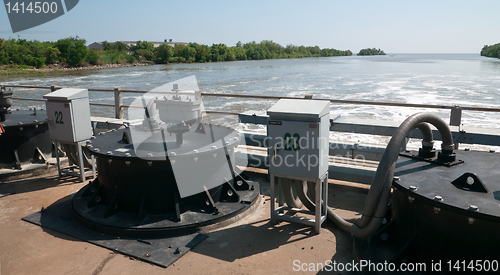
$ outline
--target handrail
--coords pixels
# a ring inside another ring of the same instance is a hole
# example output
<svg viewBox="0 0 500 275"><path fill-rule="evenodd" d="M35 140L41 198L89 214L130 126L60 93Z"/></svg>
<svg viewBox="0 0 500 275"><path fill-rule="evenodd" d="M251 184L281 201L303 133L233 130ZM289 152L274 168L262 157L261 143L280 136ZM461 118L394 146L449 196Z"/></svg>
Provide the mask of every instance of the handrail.
<svg viewBox="0 0 500 275"><path fill-rule="evenodd" d="M235 112L214 111L207 110L206 113L213 114L235 115L239 115L239 113ZM44 102L47 100L43 99L36 99L26 98L12 97L12 99L17 100L33 101L40 102ZM113 104L98 103L90 102L89 104L93 106L108 107L115 107L115 105ZM128 105L123 104L125 105L121 105L122 108L142 108L144 107L140 107Z"/></svg>
<svg viewBox="0 0 500 275"><path fill-rule="evenodd" d="M450 105L415 104L411 103L383 102L371 101L347 100L338 99L315 98L309 97L313 100L328 100L332 103L344 104L365 105L403 107L422 108L445 109L451 109L452 111L459 109L459 110L493 112L500 112L500 108L483 107ZM114 89L109 89L89 88L88 91L101 92L115 92L115 104L94 103L90 103L90 105L106 107L115 107L116 114L116 118L123 118L123 108L130 108L130 105L123 105L121 93L146 93L151 91L141 90L124 90L119 87L115 87ZM230 97L237 98L248 98L273 100L286 99L303 99L303 97L277 96L267 95L232 94L220 93L205 93L201 92L202 96ZM63 88L52 84L50 87L21 85L0 85L0 89L11 88L46 89L55 90ZM38 101L41 102L45 100L38 99L13 97L13 99L20 100ZM210 111L213 113L228 114L236 114L233 112ZM157 93L172 93L170 92L154 92ZM189 93L184 93L180 92L180 94L187 94Z"/></svg>
<svg viewBox="0 0 500 275"><path fill-rule="evenodd" d="M332 103L346 104L365 105L376 105L387 106L406 107L423 108L446 109L451 109L459 107L461 110L479 111L500 112L500 108L481 107L465 106L434 105L428 104L399 103L393 102L362 101L350 100L331 99L323 98L310 98L313 100L328 100ZM234 94L212 93L201 93L202 96L212 96L227 97L248 98L271 99L305 99L302 97L277 96L257 95L248 95Z"/></svg>

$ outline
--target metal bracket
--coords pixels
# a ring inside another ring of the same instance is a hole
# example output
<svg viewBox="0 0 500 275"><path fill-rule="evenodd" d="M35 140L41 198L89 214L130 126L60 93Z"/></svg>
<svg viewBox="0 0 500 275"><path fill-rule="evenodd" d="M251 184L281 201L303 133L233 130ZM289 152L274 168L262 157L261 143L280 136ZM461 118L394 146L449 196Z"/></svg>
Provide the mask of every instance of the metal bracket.
<svg viewBox="0 0 500 275"><path fill-rule="evenodd" d="M36 162L43 163L48 163L47 159L45 157L39 148L40 147L36 147L35 149L34 158L33 158Z"/></svg>
<svg viewBox="0 0 500 275"><path fill-rule="evenodd" d="M462 175L456 179L451 182L454 186L462 190L469 191L485 193L488 193L488 189L486 187L477 175L473 173L467 172Z"/></svg>
<svg viewBox="0 0 500 275"><path fill-rule="evenodd" d="M20 170L22 169L21 164L17 150L14 150L14 154L16 161L15 165L14 163L14 168Z"/></svg>
<svg viewBox="0 0 500 275"><path fill-rule="evenodd" d="M246 180L240 175L238 175L237 177L236 175L235 181L233 185L234 189L238 191L245 191L250 190L251 187L250 186Z"/></svg>
<svg viewBox="0 0 500 275"><path fill-rule="evenodd" d="M197 133L201 133L206 134L206 131L204 126L203 123L200 122L195 131Z"/></svg>
<svg viewBox="0 0 500 275"><path fill-rule="evenodd" d="M207 205L213 210L213 214L215 215L219 214L219 212L212 197L210 193L206 187L207 186L204 186L204 190L207 197Z"/></svg>
<svg viewBox="0 0 500 275"><path fill-rule="evenodd" d="M119 193L117 190L113 195L111 200L107 206L106 209L105 213L103 217L105 218L109 218L110 217L118 212L118 199Z"/></svg>
<svg viewBox="0 0 500 275"><path fill-rule="evenodd" d="M414 151L407 151L409 150L402 152L398 155L415 159L432 163L443 166L450 167L463 163L464 163L464 161L460 159L448 162L444 162L439 159L439 157L425 158L418 155L418 152Z"/></svg>
<svg viewBox="0 0 500 275"><path fill-rule="evenodd" d="M122 133L124 134L123 135L121 141L121 142L125 144L131 144L131 140L129 136L127 131L126 131Z"/></svg>
<svg viewBox="0 0 500 275"><path fill-rule="evenodd" d="M221 193L219 199L219 201L235 202L239 202L239 196L236 190L230 182L226 179L225 178L225 182L222 187Z"/></svg>

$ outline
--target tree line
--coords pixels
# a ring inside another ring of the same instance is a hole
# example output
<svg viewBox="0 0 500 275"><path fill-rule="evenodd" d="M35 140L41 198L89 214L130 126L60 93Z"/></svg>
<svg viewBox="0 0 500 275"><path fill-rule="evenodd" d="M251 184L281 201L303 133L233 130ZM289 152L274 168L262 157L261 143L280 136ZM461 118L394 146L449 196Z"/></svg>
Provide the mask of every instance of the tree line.
<svg viewBox="0 0 500 275"><path fill-rule="evenodd" d="M209 62L293 58L339 56L349 56L353 53L349 50L339 50L326 48L321 49L317 46L302 46L288 45L284 47L270 40L265 40L258 43L254 41L243 44L239 42L234 46L228 46L224 44L215 44L211 46L195 43L189 43L188 45L178 44L174 46L163 44L158 47L154 47L153 43L145 41L138 41L135 45L129 46L121 42L110 43L104 40L103 45L104 49L88 49L85 45L87 40L77 37L70 37L53 42L41 42L36 40L30 41L22 39L0 39L0 65L19 64L39 68L53 64L59 64L72 66L127 63L144 62L150 62L160 64L174 63Z"/></svg>
<svg viewBox="0 0 500 275"><path fill-rule="evenodd" d="M369 55L386 55L384 51L380 49L372 48L366 48L366 49L359 50L361 51L356 55L360 56Z"/></svg>
<svg viewBox="0 0 500 275"><path fill-rule="evenodd" d="M490 45L492 46L485 45L482 49L480 53L481 56L490 57L500 58L500 43L496 43L498 44Z"/></svg>
<svg viewBox="0 0 500 275"><path fill-rule="evenodd" d="M339 56L348 56L353 54L350 50L345 51L327 48L321 49L317 46L312 47L288 45L284 47L270 40L265 40L258 43L254 41L243 44L239 42L234 46L231 47L224 44L214 44L211 46L195 43L183 44L177 44L173 46L165 43L155 48L153 43L145 41L138 41L135 45L129 46L121 42L110 43L106 41L103 41L104 51L111 51L125 53L129 53L135 58L140 61L152 61L159 64L173 63L210 62L245 60L277 59L286 58L316 57Z"/></svg>

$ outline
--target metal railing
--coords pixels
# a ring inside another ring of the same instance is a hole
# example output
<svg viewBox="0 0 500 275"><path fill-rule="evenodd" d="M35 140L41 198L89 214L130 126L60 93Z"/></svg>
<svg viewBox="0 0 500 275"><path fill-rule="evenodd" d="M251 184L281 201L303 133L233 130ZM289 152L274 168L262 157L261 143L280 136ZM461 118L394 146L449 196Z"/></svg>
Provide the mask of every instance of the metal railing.
<svg viewBox="0 0 500 275"><path fill-rule="evenodd" d="M469 106L447 105L418 104L408 103L386 102L369 101L349 100L332 99L324 98L315 98L311 95L305 95L305 97L276 96L262 95L231 94L221 93L205 93L201 92L201 95L207 97L220 97L241 98L264 99L270 100L289 99L297 99L328 100L332 103L362 105L384 106L401 107L422 108L447 109L451 110L450 121L450 125L455 126L459 126L461 122L461 116L462 110L469 111L500 112L500 108L481 107ZM114 104L110 104L90 102L90 105L104 107L115 107L115 118L122 119L124 118L124 108L130 108L130 105L123 104L122 93L131 93L142 94L150 92L146 90L132 90L122 89L118 86L113 89L100 89L88 88L89 92L114 92ZM63 88L56 85L51 85L50 87L44 86L14 85L0 85L0 89L13 88L42 89L53 91ZM40 102L44 102L44 99L12 97L16 100L23 100ZM237 113L233 112L213 111L207 110L207 113L236 115ZM163 93L154 91L156 93Z"/></svg>

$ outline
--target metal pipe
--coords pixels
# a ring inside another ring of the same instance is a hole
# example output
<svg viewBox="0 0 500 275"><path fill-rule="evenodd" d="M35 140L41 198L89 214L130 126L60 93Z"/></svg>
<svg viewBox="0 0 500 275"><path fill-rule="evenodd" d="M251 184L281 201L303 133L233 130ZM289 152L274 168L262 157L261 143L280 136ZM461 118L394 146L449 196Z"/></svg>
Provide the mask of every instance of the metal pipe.
<svg viewBox="0 0 500 275"><path fill-rule="evenodd" d="M399 151L409 132L422 123L429 123L435 126L441 134L443 140L442 153L451 149L451 154L453 151L453 142L450 129L446 123L440 118L433 114L427 113L417 113L406 119L399 127L391 139L383 155L376 172L365 204L362 217L353 224L341 218L332 211L329 211L329 217L334 223L358 237L363 238L372 235L379 228L383 215L387 208L387 204L394 175L394 171ZM427 126L419 126L425 129Z"/></svg>
<svg viewBox="0 0 500 275"><path fill-rule="evenodd" d="M303 204L301 200L297 195L298 191L296 191L295 184L294 185L295 180L285 178L281 178L281 185L284 199L287 205L294 208L301 208Z"/></svg>
<svg viewBox="0 0 500 275"><path fill-rule="evenodd" d="M429 124L427 123L420 123L415 127L418 128L421 132L423 137L422 140L422 149L425 150L429 151L432 150L434 142L433 143L433 138L432 129L431 129Z"/></svg>
<svg viewBox="0 0 500 275"><path fill-rule="evenodd" d="M297 181L296 180L295 185L297 192L297 194L299 198L305 207L311 211L315 211L315 206L313 202L307 195L308 186L306 181Z"/></svg>

